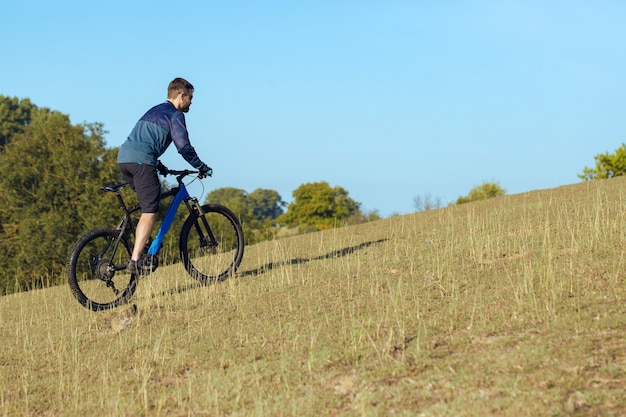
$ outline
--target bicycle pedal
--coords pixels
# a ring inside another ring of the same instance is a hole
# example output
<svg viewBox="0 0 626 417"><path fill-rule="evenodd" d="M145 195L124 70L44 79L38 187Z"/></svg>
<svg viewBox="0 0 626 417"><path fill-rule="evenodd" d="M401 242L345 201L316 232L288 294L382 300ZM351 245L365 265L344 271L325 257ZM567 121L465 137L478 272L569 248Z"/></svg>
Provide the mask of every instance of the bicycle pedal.
<svg viewBox="0 0 626 417"><path fill-rule="evenodd" d="M156 255L145 255L142 259L140 264L137 265L140 270L142 275L148 275L155 271L158 267L158 259Z"/></svg>

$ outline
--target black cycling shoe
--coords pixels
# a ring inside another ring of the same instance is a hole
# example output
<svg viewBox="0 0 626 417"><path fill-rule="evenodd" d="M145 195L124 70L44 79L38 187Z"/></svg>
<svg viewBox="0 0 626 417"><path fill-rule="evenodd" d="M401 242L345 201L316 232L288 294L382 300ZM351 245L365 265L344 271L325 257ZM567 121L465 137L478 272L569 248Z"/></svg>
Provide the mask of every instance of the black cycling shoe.
<svg viewBox="0 0 626 417"><path fill-rule="evenodd" d="M125 273L126 272L133 275L139 275L140 273L140 271L136 261L132 260L130 260L127 265L125 269Z"/></svg>

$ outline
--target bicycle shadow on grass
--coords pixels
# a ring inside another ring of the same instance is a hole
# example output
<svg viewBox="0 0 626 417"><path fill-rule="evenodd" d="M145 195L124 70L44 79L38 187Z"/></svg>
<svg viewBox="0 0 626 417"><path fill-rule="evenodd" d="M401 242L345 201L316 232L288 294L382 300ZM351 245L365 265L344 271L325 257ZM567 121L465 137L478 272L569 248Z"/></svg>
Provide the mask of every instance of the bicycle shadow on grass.
<svg viewBox="0 0 626 417"><path fill-rule="evenodd" d="M296 258L285 261L270 262L260 267L250 270L237 272L232 278L240 278L252 276L258 276L269 272L277 268L293 265L299 265L314 261L344 257L350 255L359 250L364 249L373 245L383 243L389 240L388 238L383 238L378 240L366 242L345 248L333 251L329 253L315 257L309 258ZM196 281L195 283L176 288L153 295L152 298L159 296L179 294L190 290L213 284L213 283L204 284Z"/></svg>

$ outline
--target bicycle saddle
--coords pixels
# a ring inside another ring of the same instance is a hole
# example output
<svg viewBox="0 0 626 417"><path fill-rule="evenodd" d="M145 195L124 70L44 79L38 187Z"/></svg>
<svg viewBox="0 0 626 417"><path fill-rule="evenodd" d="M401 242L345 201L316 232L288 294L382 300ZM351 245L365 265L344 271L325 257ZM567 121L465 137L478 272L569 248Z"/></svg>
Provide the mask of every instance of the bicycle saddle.
<svg viewBox="0 0 626 417"><path fill-rule="evenodd" d="M113 192L117 193L125 186L129 184L127 183L120 183L118 184L114 184L102 186L99 188L103 191L109 192Z"/></svg>

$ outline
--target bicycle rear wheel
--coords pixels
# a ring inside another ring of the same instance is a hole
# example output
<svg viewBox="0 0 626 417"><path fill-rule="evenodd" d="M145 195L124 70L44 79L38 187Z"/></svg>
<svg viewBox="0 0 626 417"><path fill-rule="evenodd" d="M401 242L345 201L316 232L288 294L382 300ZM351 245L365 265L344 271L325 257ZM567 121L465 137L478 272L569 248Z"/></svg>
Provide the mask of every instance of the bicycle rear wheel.
<svg viewBox="0 0 626 417"><path fill-rule="evenodd" d="M206 283L225 280L235 272L243 257L244 249L244 240L242 228L236 215L226 207L215 204L202 205L204 213L201 217L196 212L192 212L186 220L181 230L179 247L184 266L190 275L201 282Z"/></svg>
<svg viewBox="0 0 626 417"><path fill-rule="evenodd" d="M128 237L124 234L118 243L119 230L108 228L90 230L78 240L71 251L68 263L68 283L75 298L86 308L95 311L107 310L126 303L135 292L137 283L137 276L126 273L121 267L126 265L131 256L132 248Z"/></svg>

